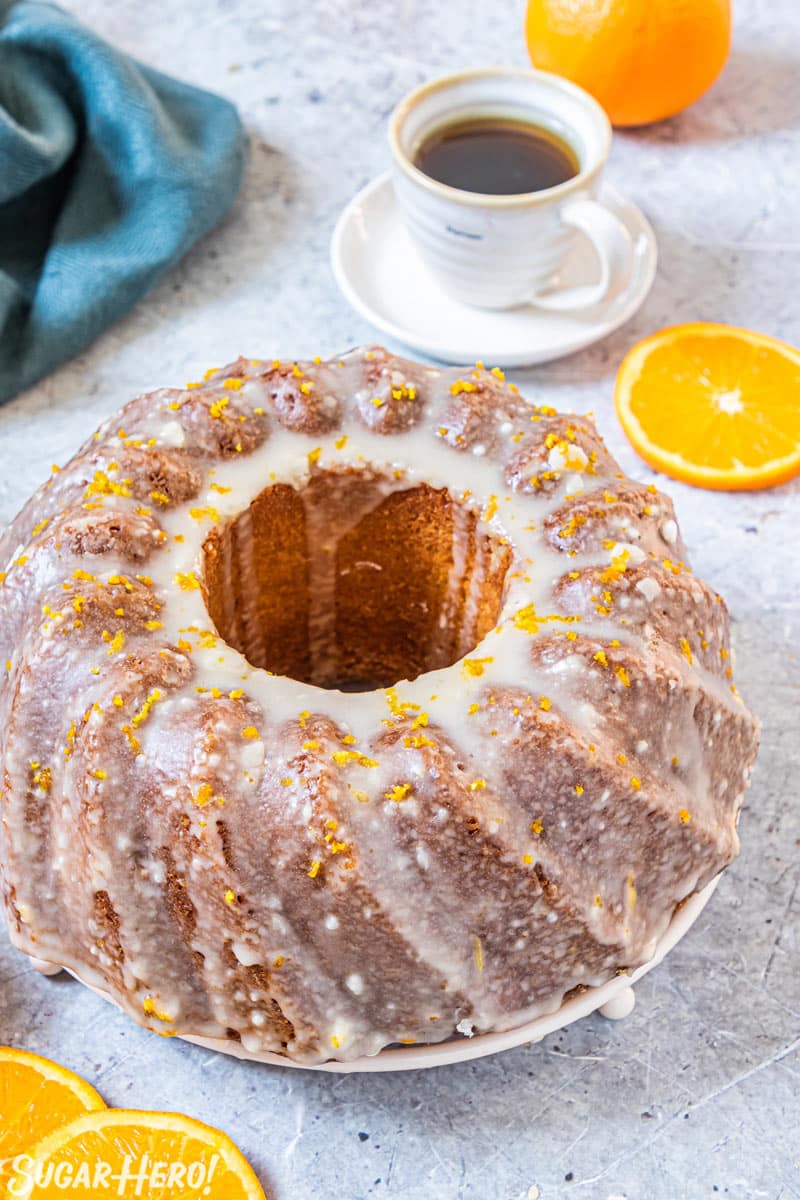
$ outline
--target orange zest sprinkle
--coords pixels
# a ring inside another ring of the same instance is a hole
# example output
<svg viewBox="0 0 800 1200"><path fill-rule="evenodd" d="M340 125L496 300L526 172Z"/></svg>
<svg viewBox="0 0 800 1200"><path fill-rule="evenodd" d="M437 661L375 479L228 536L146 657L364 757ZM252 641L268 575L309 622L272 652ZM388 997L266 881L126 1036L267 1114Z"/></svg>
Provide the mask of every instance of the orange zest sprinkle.
<svg viewBox="0 0 800 1200"><path fill-rule="evenodd" d="M202 782L197 791L192 797L193 803L199 807L204 807L212 800L213 790L211 784L207 782Z"/></svg>
<svg viewBox="0 0 800 1200"><path fill-rule="evenodd" d="M376 767L379 765L377 761L369 758L365 755L356 751L343 750L333 751L332 758L338 765L343 766L349 763L354 762L363 767Z"/></svg>
<svg viewBox="0 0 800 1200"><path fill-rule="evenodd" d="M141 753L141 745L134 733L130 725L126 725L122 726L122 731L127 741L130 748L136 756Z"/></svg>
<svg viewBox="0 0 800 1200"><path fill-rule="evenodd" d="M629 907L631 910L635 907L637 899L637 891L635 885L635 877L633 873L630 873L627 880L627 898Z"/></svg>
<svg viewBox="0 0 800 1200"><path fill-rule="evenodd" d="M174 577L174 581L182 591L199 590L200 584L194 572L189 572L185 573L177 572Z"/></svg>
<svg viewBox="0 0 800 1200"><path fill-rule="evenodd" d="M437 744L433 740L422 734L412 736L403 737L403 745L408 748L421 749L424 747L433 747Z"/></svg>
<svg viewBox="0 0 800 1200"><path fill-rule="evenodd" d="M152 708L162 697L161 691L157 688L153 688L144 702L140 710L132 717L131 724L134 729L137 729L148 717Z"/></svg>
<svg viewBox="0 0 800 1200"><path fill-rule="evenodd" d="M108 643L108 648L107 652L108 656L112 656L122 650L124 646L125 640L124 632L119 630L112 636L108 630L104 630L102 636L103 640Z"/></svg>
<svg viewBox="0 0 800 1200"><path fill-rule="evenodd" d="M154 1016L158 1019L165 1022L173 1022L174 1018L165 1012L158 1009L152 996L146 996L143 1001L143 1010L147 1016Z"/></svg>
<svg viewBox="0 0 800 1200"><path fill-rule="evenodd" d="M395 687L385 689L386 702L393 716L403 717L410 712L418 712L420 708L419 704L409 701L401 701Z"/></svg>
<svg viewBox="0 0 800 1200"><path fill-rule="evenodd" d="M465 677L478 677L484 674L485 665L495 661L491 655L484 658L465 658L462 665L462 672Z"/></svg>
<svg viewBox="0 0 800 1200"><path fill-rule="evenodd" d="M405 799L411 791L411 785L408 783L394 785L389 791L384 793L385 798L391 801L399 803Z"/></svg>
<svg viewBox="0 0 800 1200"><path fill-rule="evenodd" d="M229 404L229 399L227 396L223 396L212 402L209 408L209 414L212 419L221 419L225 409Z"/></svg>
<svg viewBox="0 0 800 1200"><path fill-rule="evenodd" d="M563 622L568 623L581 621L580 615L560 615L556 614L541 616L536 613L535 606L531 603L518 610L512 618L516 628L532 635L537 634L541 625L548 622Z"/></svg>
<svg viewBox="0 0 800 1200"><path fill-rule="evenodd" d="M132 493L129 487L124 483L119 484L112 481L104 471L97 469L95 473L93 479L87 486L84 494L86 497L99 494L116 495L123 497L130 497Z"/></svg>

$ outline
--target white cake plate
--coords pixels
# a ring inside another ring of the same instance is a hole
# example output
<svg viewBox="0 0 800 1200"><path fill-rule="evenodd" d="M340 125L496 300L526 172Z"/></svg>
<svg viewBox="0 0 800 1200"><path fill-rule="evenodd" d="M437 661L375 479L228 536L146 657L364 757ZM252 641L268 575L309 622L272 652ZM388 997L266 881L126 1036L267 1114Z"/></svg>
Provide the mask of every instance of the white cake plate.
<svg viewBox="0 0 800 1200"><path fill-rule="evenodd" d="M365 1056L344 1062L332 1061L308 1066L273 1053L254 1054L247 1051L239 1043L224 1039L188 1037L184 1040L240 1058L286 1067L342 1073L396 1071L443 1066L467 1061L542 1040L545 1036L598 1010L608 1019L622 1019L633 1011L635 1000L632 985L657 965L691 928L717 888L719 875L701 891L691 896L675 913L666 931L657 944L653 957L633 972L616 976L608 982L569 999L554 1012L531 1020L513 1029L460 1038L436 1044L390 1047L373 1056Z"/></svg>
<svg viewBox="0 0 800 1200"><path fill-rule="evenodd" d="M566 1001L555 1012L538 1017L512 1029L452 1039L441 1043L388 1047L373 1056L364 1056L345 1062L331 1061L318 1064L301 1063L272 1052L252 1053L239 1043L228 1039L182 1035L182 1040L241 1059L290 1068L345 1073L411 1070L456 1064L542 1040L547 1035L597 1011L610 1020L623 1019L633 1011L635 1000L632 985L654 968L691 928L712 896L720 879L718 875L702 890L692 895L676 910L651 959L633 971L616 976L600 987L592 987ZM32 959L33 966L45 975L58 974L62 968L40 960ZM109 994L86 982L73 970L72 974L94 992L113 1003Z"/></svg>

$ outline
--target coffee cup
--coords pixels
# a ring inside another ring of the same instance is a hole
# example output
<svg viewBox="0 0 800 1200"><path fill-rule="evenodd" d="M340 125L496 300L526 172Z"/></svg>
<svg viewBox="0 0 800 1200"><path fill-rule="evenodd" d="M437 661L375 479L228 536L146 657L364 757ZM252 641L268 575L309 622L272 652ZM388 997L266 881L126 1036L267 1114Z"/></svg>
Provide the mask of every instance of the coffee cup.
<svg viewBox="0 0 800 1200"><path fill-rule="evenodd" d="M629 283L634 261L633 243L623 224L599 199L602 178L611 145L611 126L603 109L587 92L563 78L544 71L498 67L464 71L436 79L412 91L396 107L388 124L395 193L404 221L426 264L449 295L477 308L504 309L529 304L555 311L578 311L609 300ZM571 149L576 165L575 174L554 186L512 194L490 194L451 186L427 175L419 166L420 151L431 139L457 125L478 120L521 122L547 132ZM559 286L559 272L580 243L588 259L596 261L592 282L572 287Z"/></svg>

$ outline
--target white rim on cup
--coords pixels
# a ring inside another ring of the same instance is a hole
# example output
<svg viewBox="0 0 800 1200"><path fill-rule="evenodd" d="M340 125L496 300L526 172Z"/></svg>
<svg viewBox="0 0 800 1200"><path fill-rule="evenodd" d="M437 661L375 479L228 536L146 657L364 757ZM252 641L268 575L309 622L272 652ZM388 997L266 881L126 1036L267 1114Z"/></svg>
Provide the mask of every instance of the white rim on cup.
<svg viewBox="0 0 800 1200"><path fill-rule="evenodd" d="M395 165L412 180L438 196L456 200L462 205L503 209L520 207L529 208L534 204L549 204L560 196L583 190L604 168L610 149L612 130L607 114L600 104L584 89L556 74L533 68L519 68L499 66L466 70L439 77L413 90L398 103L390 118L388 132L390 148ZM503 195L467 192L442 183L428 176L415 165L402 145L402 127L408 115L420 101L434 92L446 90L459 83L477 79L497 78L544 79L549 85L571 98L580 100L586 108L592 109L594 117L603 130L603 144L596 155L596 161L562 183L540 191Z"/></svg>

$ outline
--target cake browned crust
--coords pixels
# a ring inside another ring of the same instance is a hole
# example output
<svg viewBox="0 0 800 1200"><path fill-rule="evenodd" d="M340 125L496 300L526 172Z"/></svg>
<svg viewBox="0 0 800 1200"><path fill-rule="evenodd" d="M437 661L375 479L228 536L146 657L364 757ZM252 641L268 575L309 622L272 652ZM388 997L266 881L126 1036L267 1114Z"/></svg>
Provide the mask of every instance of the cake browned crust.
<svg viewBox="0 0 800 1200"><path fill-rule="evenodd" d="M194 383L141 396L110 421L34 496L0 539L0 710L2 890L12 939L27 954L70 969L157 1032L238 1040L251 1055L274 1052L305 1062L375 1053L388 1044L439 1041L460 1033L510 1028L560 1005L566 993L647 961L678 905L709 882L737 853L736 823L757 745L757 727L732 683L728 616L722 599L691 572L668 498L623 476L589 419L530 405L497 369L438 370L372 348L326 362L236 362Z"/></svg>

